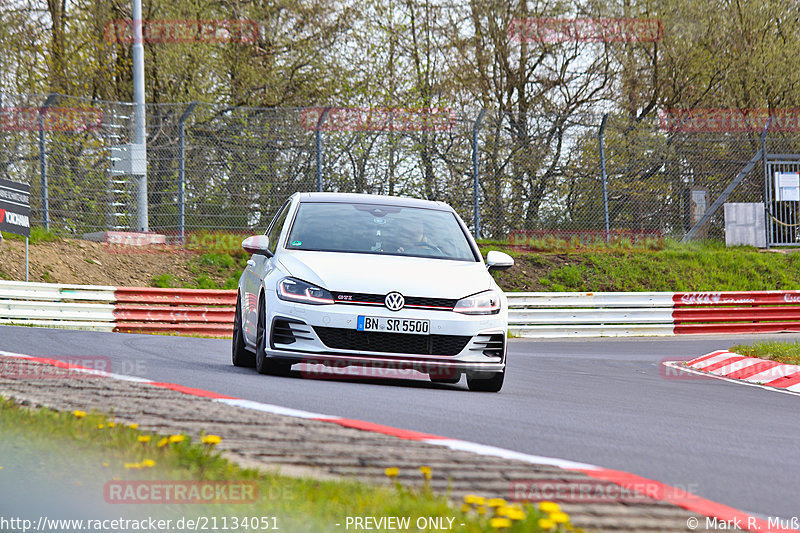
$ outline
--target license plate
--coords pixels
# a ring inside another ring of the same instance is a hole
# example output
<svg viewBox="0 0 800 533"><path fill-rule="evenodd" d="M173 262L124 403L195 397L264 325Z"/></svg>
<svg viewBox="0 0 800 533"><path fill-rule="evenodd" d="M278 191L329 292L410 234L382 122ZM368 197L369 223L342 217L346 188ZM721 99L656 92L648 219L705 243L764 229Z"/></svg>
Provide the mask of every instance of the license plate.
<svg viewBox="0 0 800 533"><path fill-rule="evenodd" d="M362 316L358 316L357 321L357 331L366 331L400 333L425 335L429 334L430 328L429 320L406 319Z"/></svg>

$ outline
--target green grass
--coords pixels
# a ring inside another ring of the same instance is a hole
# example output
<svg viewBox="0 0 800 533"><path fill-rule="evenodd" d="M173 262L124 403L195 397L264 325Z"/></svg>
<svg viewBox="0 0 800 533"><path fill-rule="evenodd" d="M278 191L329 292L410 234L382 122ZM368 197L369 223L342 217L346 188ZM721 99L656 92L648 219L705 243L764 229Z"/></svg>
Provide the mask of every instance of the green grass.
<svg viewBox="0 0 800 533"><path fill-rule="evenodd" d="M151 283L152 287L165 288L172 288L181 286L180 282L174 275L166 273L154 277Z"/></svg>
<svg viewBox="0 0 800 533"><path fill-rule="evenodd" d="M745 356L754 357L796 365L800 365L800 340L796 340L792 341L762 341L747 345L736 345L731 347L730 351Z"/></svg>
<svg viewBox="0 0 800 533"><path fill-rule="evenodd" d="M515 240L509 244L522 247L532 251L548 253L567 253L601 251L609 252L618 251L650 251L663 249L665 242L663 238L648 237L634 242L630 239L625 237L613 236L607 241L601 237L583 237L573 236L570 240L562 239L552 236ZM482 243L487 243L493 241L478 241Z"/></svg>
<svg viewBox="0 0 800 533"><path fill-rule="evenodd" d="M765 253L751 247L738 247L726 248L721 243L709 242L679 243L667 241L661 250L619 251L592 251L557 254L511 252L515 257L529 267L547 259L553 266L528 282L541 286L539 290L558 291L746 291L776 289L784 290L800 289L800 253ZM514 287L516 291L520 284L519 273L513 269L495 276L501 287ZM504 248L497 245L484 245L483 250ZM536 263L529 261L533 257L538 257Z"/></svg>
<svg viewBox="0 0 800 533"><path fill-rule="evenodd" d="M41 227L32 227L30 230L29 244L36 244L44 242L55 242L62 239L51 231L48 231ZM24 241L25 237L13 233L1 232L3 239Z"/></svg>
<svg viewBox="0 0 800 533"><path fill-rule="evenodd" d="M91 515L83 518L96 518L107 513L115 517L127 518L137 514L165 520L181 517L277 517L279 530L286 532L340 531L347 516L367 516L454 517L459 531L468 532L493 531L488 518L456 507L445 498L434 494L425 485L409 488L387 480L384 487L371 486L353 481L327 481L282 476L274 472L242 468L220 456L210 445L193 442L188 438L159 448L157 443L163 436L140 431L118 423L110 427L111 418L90 412L79 418L74 414L42 409L30 409L0 398L0 478L16 487L15 493L5 496L7 505L30 509L29 494L38 494L37 502L47 502L47 494L56 494L63 508L91 509ZM253 503L113 505L104 501L104 485L114 481L204 481L225 480L257 484L258 499ZM527 517L504 532L540 531L537 523L543 513L531 507L525 507ZM139 442L139 436L150 437L149 442Z"/></svg>

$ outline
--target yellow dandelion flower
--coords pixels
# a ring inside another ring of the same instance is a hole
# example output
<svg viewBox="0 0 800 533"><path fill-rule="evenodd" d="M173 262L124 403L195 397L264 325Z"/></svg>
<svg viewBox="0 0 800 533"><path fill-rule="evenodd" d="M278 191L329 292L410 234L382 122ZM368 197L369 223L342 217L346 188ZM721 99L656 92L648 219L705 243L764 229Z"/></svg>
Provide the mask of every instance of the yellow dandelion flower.
<svg viewBox="0 0 800 533"><path fill-rule="evenodd" d="M136 462L137 463L124 463L124 468L127 469L140 469L142 465L140 463Z"/></svg>
<svg viewBox="0 0 800 533"><path fill-rule="evenodd" d="M102 424L98 424L97 427L99 429L103 429L104 427L104 425Z"/></svg>
<svg viewBox="0 0 800 533"><path fill-rule="evenodd" d="M555 528L556 524L551 520L547 518L540 518L538 521L538 525L540 529L547 531L552 529Z"/></svg>
<svg viewBox="0 0 800 533"><path fill-rule="evenodd" d="M169 443L178 443L184 441L186 437L183 435L171 435L168 440L169 440Z"/></svg>
<svg viewBox="0 0 800 533"><path fill-rule="evenodd" d="M432 469L428 466L422 466L418 468L426 480L430 480L432 477Z"/></svg>
<svg viewBox="0 0 800 533"><path fill-rule="evenodd" d="M509 507L505 509L507 509L506 516L510 519L514 521L521 521L526 518L526 514L522 510L514 508Z"/></svg>
<svg viewBox="0 0 800 533"><path fill-rule="evenodd" d="M112 428L116 426L115 422L109 422L108 425L108 427Z"/></svg>
<svg viewBox="0 0 800 533"><path fill-rule="evenodd" d="M539 510L546 513L553 513L561 511L561 507L557 504L553 502L549 501L543 501L539 503Z"/></svg>
<svg viewBox="0 0 800 533"><path fill-rule="evenodd" d="M139 428L139 424L137 423L133 423L128 425L129 428L134 429L134 430Z"/></svg>
<svg viewBox="0 0 800 533"><path fill-rule="evenodd" d="M389 467L391 468L387 468L384 470L384 474L388 477L393 478L397 477L399 473L399 469L396 467Z"/></svg>
<svg viewBox="0 0 800 533"><path fill-rule="evenodd" d="M478 506L476 510L479 515L483 515L486 514L486 507L482 506Z"/></svg>
<svg viewBox="0 0 800 533"><path fill-rule="evenodd" d="M143 467L152 468L156 464L154 460L149 459L146 459L142 460L141 464Z"/></svg>
<svg viewBox="0 0 800 533"><path fill-rule="evenodd" d="M72 414L77 418L82 418L86 416L86 412L78 410L74 410Z"/></svg>
<svg viewBox="0 0 800 533"><path fill-rule="evenodd" d="M484 497L472 494L469 494L464 497L466 503L472 505L485 505L486 501Z"/></svg>
<svg viewBox="0 0 800 533"><path fill-rule="evenodd" d="M170 441L169 438L165 437L161 439L160 439L157 445L160 448L165 446L168 445Z"/></svg>
<svg viewBox="0 0 800 533"><path fill-rule="evenodd" d="M142 443L146 443L151 441L151 436L149 435L141 435L137 436L137 441Z"/></svg>
<svg viewBox="0 0 800 533"><path fill-rule="evenodd" d="M565 524L569 522L569 518L567 514L562 512L549 513L549 518L554 522L558 524Z"/></svg>
<svg viewBox="0 0 800 533"><path fill-rule="evenodd" d="M102 465L104 467L108 467L109 465L109 463L107 462L103 462Z"/></svg>
<svg viewBox="0 0 800 533"><path fill-rule="evenodd" d="M512 523L508 518L502 517L498 517L490 519L490 526L495 529L502 529L511 527Z"/></svg>
<svg viewBox="0 0 800 533"><path fill-rule="evenodd" d="M471 510L471 506L465 503L461 505L461 510L463 513L467 513Z"/></svg>
<svg viewBox="0 0 800 533"><path fill-rule="evenodd" d="M497 508L505 506L507 502L504 499L500 498L493 498L488 500L487 504L488 506L493 508Z"/></svg>
<svg viewBox="0 0 800 533"><path fill-rule="evenodd" d="M0 470L1 470L5 467L2 466L0 466Z"/></svg>
<svg viewBox="0 0 800 533"><path fill-rule="evenodd" d="M220 436L214 435L206 435L201 439L201 443L213 446L220 443L222 439L221 438Z"/></svg>

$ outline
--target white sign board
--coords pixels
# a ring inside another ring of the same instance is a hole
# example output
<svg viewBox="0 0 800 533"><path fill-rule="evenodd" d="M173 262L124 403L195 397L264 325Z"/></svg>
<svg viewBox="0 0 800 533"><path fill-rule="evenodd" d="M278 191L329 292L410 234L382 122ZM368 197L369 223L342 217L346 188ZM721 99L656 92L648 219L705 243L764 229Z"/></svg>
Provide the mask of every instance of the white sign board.
<svg viewBox="0 0 800 533"><path fill-rule="evenodd" d="M800 201L800 173L796 172L775 172L775 199L778 201Z"/></svg>

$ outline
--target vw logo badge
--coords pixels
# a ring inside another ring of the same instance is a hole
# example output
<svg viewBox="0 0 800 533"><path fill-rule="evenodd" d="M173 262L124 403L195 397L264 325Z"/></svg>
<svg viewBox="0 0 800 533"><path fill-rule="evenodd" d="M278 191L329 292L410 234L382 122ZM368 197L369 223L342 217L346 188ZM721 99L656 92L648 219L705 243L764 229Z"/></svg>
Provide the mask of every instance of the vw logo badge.
<svg viewBox="0 0 800 533"><path fill-rule="evenodd" d="M393 311L397 311L401 310L404 306L405 302L404 297L398 292L392 292L387 294L385 298L385 305L388 309Z"/></svg>

